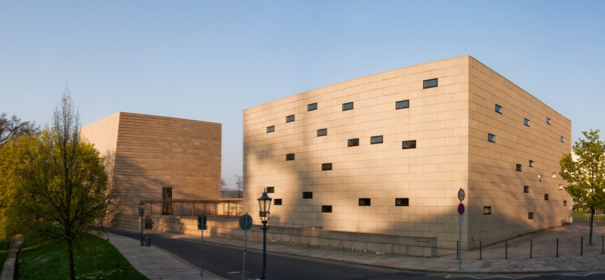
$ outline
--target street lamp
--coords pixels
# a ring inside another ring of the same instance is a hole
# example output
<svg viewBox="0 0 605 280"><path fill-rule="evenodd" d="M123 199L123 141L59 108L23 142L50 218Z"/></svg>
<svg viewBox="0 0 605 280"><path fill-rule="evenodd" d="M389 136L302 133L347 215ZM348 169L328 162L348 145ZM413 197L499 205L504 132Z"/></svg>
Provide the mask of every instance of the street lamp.
<svg viewBox="0 0 605 280"><path fill-rule="evenodd" d="M267 224L269 219L271 203L272 199L268 196L265 190L260 198L258 198L259 206L260 210L259 215L263 225L262 229L263 231L263 265L261 274L260 279L263 280L265 279L266 263L266 238Z"/></svg>
<svg viewBox="0 0 605 280"><path fill-rule="evenodd" d="M143 228L143 220L144 214L145 204L143 200L142 199L138 205L139 214L140 218L140 226L141 230L140 241L140 246L142 246L144 245Z"/></svg>

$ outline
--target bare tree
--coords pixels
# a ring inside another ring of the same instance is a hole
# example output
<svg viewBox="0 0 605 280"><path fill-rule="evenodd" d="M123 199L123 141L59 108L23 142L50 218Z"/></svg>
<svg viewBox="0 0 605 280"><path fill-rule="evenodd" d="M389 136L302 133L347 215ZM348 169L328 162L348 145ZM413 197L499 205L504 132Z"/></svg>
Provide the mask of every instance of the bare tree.
<svg viewBox="0 0 605 280"><path fill-rule="evenodd" d="M13 115L9 120L5 112L0 115L0 146L1 146L8 141L22 135L31 134L37 131L38 129L34 122L24 122L20 119Z"/></svg>
<svg viewBox="0 0 605 280"><path fill-rule="evenodd" d="M243 189L244 185L243 178L241 176L235 175L237 177L236 186L237 194L238 196L236 197L242 198L243 196Z"/></svg>

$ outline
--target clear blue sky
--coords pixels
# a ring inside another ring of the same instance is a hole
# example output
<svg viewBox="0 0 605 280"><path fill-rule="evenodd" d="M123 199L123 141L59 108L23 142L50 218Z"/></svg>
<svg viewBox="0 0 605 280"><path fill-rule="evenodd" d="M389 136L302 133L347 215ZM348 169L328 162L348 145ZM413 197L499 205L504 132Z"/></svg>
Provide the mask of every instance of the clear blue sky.
<svg viewBox="0 0 605 280"><path fill-rule="evenodd" d="M242 111L250 107L312 89L384 71L469 54L532 94L571 120L573 141L577 140L583 130L604 128L605 114L605 1L12 1L0 0L0 111L42 124L48 123L67 82L80 113L82 125L86 125L119 111L159 115L223 123L222 177L233 187L236 175L242 175Z"/></svg>

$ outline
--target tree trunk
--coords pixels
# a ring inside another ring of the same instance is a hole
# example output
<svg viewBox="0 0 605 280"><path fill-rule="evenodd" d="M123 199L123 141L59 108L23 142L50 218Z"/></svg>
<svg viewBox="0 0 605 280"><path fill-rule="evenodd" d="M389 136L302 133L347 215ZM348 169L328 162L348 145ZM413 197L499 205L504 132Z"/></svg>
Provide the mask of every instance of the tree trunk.
<svg viewBox="0 0 605 280"><path fill-rule="evenodd" d="M71 240L69 240L68 242L67 240L68 250L69 260L70 278L71 280L75 280L75 270L74 266L73 249L73 244Z"/></svg>
<svg viewBox="0 0 605 280"><path fill-rule="evenodd" d="M595 211L595 208L593 207L591 207L590 222L589 240L589 245L592 246L593 244L592 240L593 234L593 223Z"/></svg>

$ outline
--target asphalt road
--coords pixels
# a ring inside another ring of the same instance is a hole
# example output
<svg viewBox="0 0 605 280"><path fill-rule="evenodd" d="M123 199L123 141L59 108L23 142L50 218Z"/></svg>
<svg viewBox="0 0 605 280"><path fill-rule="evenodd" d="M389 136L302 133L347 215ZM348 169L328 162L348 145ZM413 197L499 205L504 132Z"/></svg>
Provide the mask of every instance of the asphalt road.
<svg viewBox="0 0 605 280"><path fill-rule="evenodd" d="M508 279L561 280L581 279L586 280L605 280L605 274L583 273L573 273L577 275L550 274L546 275L465 275L433 274L410 272L347 264L280 254L267 253L267 265L266 278L273 280L306 280L310 279L319 280L383 280L402 279L409 280L420 279L424 280L451 279L469 280L474 279ZM204 243L204 269L227 279L241 280L243 252L242 248L236 248ZM145 234L152 237L152 244L173 254L198 267L200 266L200 241L177 239L151 234ZM249 249L246 253L246 279L256 279L260 276L262 265L262 252ZM120 231L113 232L138 240L139 235L135 233Z"/></svg>

